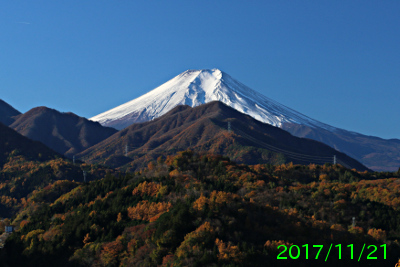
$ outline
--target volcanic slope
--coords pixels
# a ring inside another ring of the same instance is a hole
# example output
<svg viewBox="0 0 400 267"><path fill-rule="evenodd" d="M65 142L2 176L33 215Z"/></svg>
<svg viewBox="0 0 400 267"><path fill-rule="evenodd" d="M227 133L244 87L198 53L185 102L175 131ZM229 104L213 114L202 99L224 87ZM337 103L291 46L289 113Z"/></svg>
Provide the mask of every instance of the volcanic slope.
<svg viewBox="0 0 400 267"><path fill-rule="evenodd" d="M284 123L294 123L327 129L334 130L335 128L312 119L273 100L255 91L236 80L227 74L217 69L207 70L188 70L142 96L110 110L89 119L100 122L103 125L113 127L117 129L122 129L134 123L152 120L166 113L176 106L181 105L187 105L193 107L213 101L219 101L262 122L279 127Z"/></svg>
<svg viewBox="0 0 400 267"><path fill-rule="evenodd" d="M166 114L149 122L133 124L94 146L82 152L77 156L88 162L104 164L113 167L122 167L131 170L135 170L156 159L160 156L171 155L179 151L190 149L194 151L212 153L227 156L237 162L250 164L267 163L278 164L288 162L303 164L315 163L317 164L332 163L335 155L338 163L363 171L368 169L355 160L339 152L324 144L308 139L297 138L285 131L271 125L263 123L220 102L215 101L193 108L186 106L178 106ZM229 122L232 131L226 130Z"/></svg>
<svg viewBox="0 0 400 267"><path fill-rule="evenodd" d="M21 114L20 112L4 101L0 99L0 122L6 125L10 125L15 120L13 117Z"/></svg>
<svg viewBox="0 0 400 267"><path fill-rule="evenodd" d="M32 109L27 112L16 117L16 120L9 126L21 134L33 140L39 141L58 152L66 156L70 157L90 147L107 138L118 131L109 127L104 127L97 123L71 113L62 113L56 110L45 107L38 107Z"/></svg>

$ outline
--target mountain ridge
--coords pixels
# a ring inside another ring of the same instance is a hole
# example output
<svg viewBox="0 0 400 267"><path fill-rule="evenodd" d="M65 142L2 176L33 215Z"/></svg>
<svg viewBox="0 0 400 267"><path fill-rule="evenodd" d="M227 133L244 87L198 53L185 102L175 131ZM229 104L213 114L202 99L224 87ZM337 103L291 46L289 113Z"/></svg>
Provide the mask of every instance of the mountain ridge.
<svg viewBox="0 0 400 267"><path fill-rule="evenodd" d="M327 162L333 163L334 154L354 167L363 171L368 169L356 161L326 145L310 139L304 139L296 137L281 129L261 122L218 101L208 103L192 108L188 106L177 106L166 114L151 121L133 124L94 146L82 152L77 156L88 162L105 164L114 167L120 167L128 164L134 170L166 154L173 154L179 151L190 149L198 152L211 153L227 156L240 163L250 164L267 163L278 164L289 162L308 164L312 163L323 164ZM229 121L233 131L227 130ZM129 150L127 154L125 150L128 145Z"/></svg>
<svg viewBox="0 0 400 267"><path fill-rule="evenodd" d="M275 101L255 91L218 69L207 70L187 70L149 92L135 99L95 116L89 119L99 122L103 125L122 129L132 124L152 120L164 114L178 105L196 106L217 100L229 106L262 122L277 126L299 137L309 138L320 141L349 155L356 155L356 159L377 171L396 171L400 165L400 140L392 139L382 142L378 141L373 137L369 137L355 132L342 129L320 122ZM390 147L391 153L385 152Z"/></svg>
<svg viewBox="0 0 400 267"><path fill-rule="evenodd" d="M0 122L0 170L3 164L12 156L16 156L21 155L31 160L43 161L56 158L57 157L62 157L60 154L49 148L42 143L37 141L32 140L20 134L11 128L7 126Z"/></svg>
<svg viewBox="0 0 400 267"><path fill-rule="evenodd" d="M41 142L59 153L69 157L71 157L75 154L101 141L115 133L117 130L107 127L102 126L98 123L89 120L79 116L71 112L63 113L47 107L41 106L32 109L23 114L16 116L14 122L9 126L21 134L27 137Z"/></svg>
<svg viewBox="0 0 400 267"><path fill-rule="evenodd" d="M281 128L296 136L312 139L326 144L340 151L345 151L350 156L357 159L370 168L377 171L390 171L394 172L398 170L400 165L400 139L385 139L373 136L368 136L356 133L350 133L344 130L340 130L336 132L330 132L323 129L311 128L303 125L285 124Z"/></svg>
<svg viewBox="0 0 400 267"><path fill-rule="evenodd" d="M21 113L9 104L1 99L0 100L0 122L8 126L9 125L15 121L15 118L13 117L20 115Z"/></svg>

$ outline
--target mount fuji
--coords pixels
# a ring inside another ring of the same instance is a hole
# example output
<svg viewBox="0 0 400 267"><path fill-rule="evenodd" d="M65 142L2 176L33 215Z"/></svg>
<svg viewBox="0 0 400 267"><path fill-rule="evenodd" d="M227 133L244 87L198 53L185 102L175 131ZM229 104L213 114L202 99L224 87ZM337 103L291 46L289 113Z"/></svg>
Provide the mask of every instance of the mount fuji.
<svg viewBox="0 0 400 267"><path fill-rule="evenodd" d="M358 160L370 168L376 170L396 171L400 165L400 140L396 139L387 140L376 137L367 136L331 126L313 119L279 103L255 91L218 69L187 70L149 92L139 97L119 106L95 116L89 119L98 122L104 126L112 127L120 130L134 123L149 121L161 116L179 105L186 105L193 107L214 101L219 101L257 120L283 129L299 137L304 137L320 141Z"/></svg>
<svg viewBox="0 0 400 267"><path fill-rule="evenodd" d="M218 69L210 70L188 70L175 77L167 82L142 96L91 118L89 120L97 121L104 126L113 127L120 130L134 123L148 121L158 117L166 113L178 105L186 105L193 107L214 101L219 101L231 107L260 121L274 126L281 127L285 123L293 123L331 130L335 130L335 128L312 119L281 104L251 89Z"/></svg>

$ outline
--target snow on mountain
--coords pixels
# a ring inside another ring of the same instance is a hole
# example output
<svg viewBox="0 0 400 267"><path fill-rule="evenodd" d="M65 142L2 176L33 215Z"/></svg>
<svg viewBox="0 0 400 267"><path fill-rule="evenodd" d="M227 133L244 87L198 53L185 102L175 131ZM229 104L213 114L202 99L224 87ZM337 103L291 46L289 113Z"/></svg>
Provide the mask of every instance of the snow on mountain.
<svg viewBox="0 0 400 267"><path fill-rule="evenodd" d="M166 113L178 105L188 105L193 107L213 101L219 101L262 122L281 127L283 123L292 123L309 126L313 128L322 128L334 132L336 128L310 118L271 99L255 91L236 80L227 74L217 69L207 70L188 70L184 72L151 91L137 98L103 113L90 118L90 120L97 121L103 125L113 127L117 129L122 129L136 122L141 122L151 120L160 116Z"/></svg>

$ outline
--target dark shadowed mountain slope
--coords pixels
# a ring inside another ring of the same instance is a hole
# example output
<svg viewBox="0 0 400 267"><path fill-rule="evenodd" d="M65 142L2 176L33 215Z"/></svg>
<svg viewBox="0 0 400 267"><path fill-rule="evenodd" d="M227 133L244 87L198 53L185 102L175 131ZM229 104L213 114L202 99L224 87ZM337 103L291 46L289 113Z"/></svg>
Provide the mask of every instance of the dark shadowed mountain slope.
<svg viewBox="0 0 400 267"><path fill-rule="evenodd" d="M71 157L75 154L105 139L118 131L108 127L104 127L97 123L78 116L72 113L62 113L46 107L38 107L32 109L25 113L18 116L15 121L9 126L21 134L34 140L40 141L49 147L60 153Z"/></svg>
<svg viewBox="0 0 400 267"><path fill-rule="evenodd" d="M322 143L308 139L298 138L283 130L256 120L220 102L212 102L193 108L186 106L178 106L166 114L149 122L134 124L124 129L105 140L77 155L90 163L96 162L115 167L124 166L133 169L139 168L162 155L171 155L181 150L191 149L195 151L212 153L228 156L235 161L248 164L267 163L277 164L287 162L305 164L314 163L318 164L333 163L335 154L339 163L360 170L366 170L367 168L355 160ZM231 131L226 130L230 122Z"/></svg>
<svg viewBox="0 0 400 267"><path fill-rule="evenodd" d="M51 159L61 155L39 142L30 139L25 137L18 133L14 130L1 123L0 124L0 167L10 158L14 156L20 155L25 157L26 159L38 161L43 161Z"/></svg>
<svg viewBox="0 0 400 267"><path fill-rule="evenodd" d="M12 107L12 106L0 99L0 122L6 125L9 125L14 122L15 119L13 117L18 115L21 114L21 113Z"/></svg>
<svg viewBox="0 0 400 267"><path fill-rule="evenodd" d="M364 164L370 168L377 171L397 171L400 166L400 139L384 139L372 136L368 136L356 133L338 129L337 131L332 132L319 128L312 128L305 125L286 123L281 128L296 136L308 138L322 142L334 148L339 151L341 151L356 159L358 159Z"/></svg>

